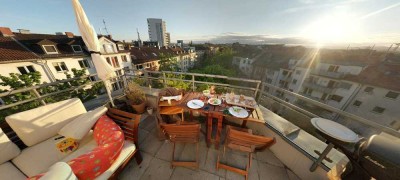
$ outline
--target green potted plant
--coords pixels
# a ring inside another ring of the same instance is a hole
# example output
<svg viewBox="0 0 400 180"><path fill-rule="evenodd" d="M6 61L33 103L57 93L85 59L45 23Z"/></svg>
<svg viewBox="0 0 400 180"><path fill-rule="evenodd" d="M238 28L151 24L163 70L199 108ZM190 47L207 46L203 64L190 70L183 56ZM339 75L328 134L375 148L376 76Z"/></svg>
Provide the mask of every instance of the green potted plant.
<svg viewBox="0 0 400 180"><path fill-rule="evenodd" d="M146 97L144 92L139 85L134 82L128 82L127 85L125 92L128 100L128 102L132 107L138 114L141 114L145 112L146 102Z"/></svg>

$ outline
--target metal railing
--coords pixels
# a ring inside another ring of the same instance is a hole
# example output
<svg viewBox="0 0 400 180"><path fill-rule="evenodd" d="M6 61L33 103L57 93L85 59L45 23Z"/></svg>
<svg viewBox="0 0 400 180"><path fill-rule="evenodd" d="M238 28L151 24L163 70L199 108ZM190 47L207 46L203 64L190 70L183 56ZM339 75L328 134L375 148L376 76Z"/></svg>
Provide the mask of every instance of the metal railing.
<svg viewBox="0 0 400 180"><path fill-rule="evenodd" d="M146 83L146 85L151 85L153 81L158 81L166 87L168 86L167 81L176 81L189 82L191 85L190 89L195 92L198 84L203 84L212 85L236 89L249 90L259 104L263 97L267 97L280 104L303 114L311 118L320 116L301 107L300 107L294 103L288 102L275 95L263 90L267 87L272 90L278 90L286 95L290 95L297 99L316 106L345 117L352 119L379 130L400 138L400 133L395 130L366 119L317 101L304 96L258 80L239 78L217 75L178 72L164 71L148 71L144 70L143 76L131 75L127 73L119 77L125 81L125 82L134 78L143 79ZM43 105L47 104L45 103L44 98L62 93L67 91L71 91L92 85L101 81L90 82L86 84L72 87L59 91L46 94L42 94L38 93L38 89L72 81L88 77L87 75L83 77L80 77L68 79L46 84L39 85L27 88L0 93L0 98L16 94L16 93L29 92L35 96L32 98L18 102L13 103L0 106L0 110L4 110L10 108L26 103L34 101L39 101ZM201 81L199 78L213 78L225 80L225 81L234 82L233 84L216 82ZM290 143L302 152L305 151L293 142ZM170 74L177 75L181 75L181 78L167 76ZM280 135L290 141L286 136L282 134ZM311 158L310 152L306 155Z"/></svg>
<svg viewBox="0 0 400 180"><path fill-rule="evenodd" d="M256 80L249 79L207 74L164 71L150 71L144 70L144 76L140 76L130 75L126 73L118 78L125 78L134 77L146 80L149 85L151 80L158 80L166 86L166 81L182 81L191 83L191 90L196 91L196 84L204 84L252 91L255 98L259 101L261 96L267 96L286 106L290 107L311 117L317 117L317 115L293 104L285 101L274 95L264 91L265 86L282 92L287 95L289 95L306 102L343 116L357 121L363 124L370 126L379 130L400 138L400 132L372 121L366 119L317 101L304 96L270 84ZM44 87L53 86L62 83L70 82L82 78L86 78L90 76L85 76L62 80L51 83L43 84L27 88L9 91L0 93L0 98L22 92L32 92L35 96L35 97L22 101L0 106L0 110L2 110L20 105L26 103L39 100L42 105L47 104L42 100L47 97L56 95L64 92L71 91L83 88L101 81L102 80L90 82L86 84L78 86L74 86L70 88L59 91L40 95L37 90ZM245 86L214 82L210 82L195 80L200 77L215 78L235 82L246 83ZM182 75L192 77L190 78L171 78L167 77L167 74ZM151 76L155 74L159 75L161 76Z"/></svg>

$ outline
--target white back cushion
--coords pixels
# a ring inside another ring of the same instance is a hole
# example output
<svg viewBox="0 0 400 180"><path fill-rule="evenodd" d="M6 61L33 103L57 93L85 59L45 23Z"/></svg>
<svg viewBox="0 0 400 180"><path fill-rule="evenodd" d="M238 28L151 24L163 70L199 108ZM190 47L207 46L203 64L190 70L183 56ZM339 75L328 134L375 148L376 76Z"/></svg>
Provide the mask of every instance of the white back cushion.
<svg viewBox="0 0 400 180"><path fill-rule="evenodd" d="M20 149L11 141L10 140L4 132L0 128L0 164L2 164L12 159L20 154Z"/></svg>
<svg viewBox="0 0 400 180"><path fill-rule="evenodd" d="M6 117L7 122L20 138L27 146L32 146L47 139L56 135L59 130L76 117L81 114L86 113L86 110L79 98L74 98L40 107L30 110L11 115Z"/></svg>
<svg viewBox="0 0 400 180"><path fill-rule="evenodd" d="M72 121L70 122L61 129L58 133L58 134L75 139L79 140L83 138L90 130L100 117L106 113L108 108L104 107L99 107L94 110L90 111L79 116Z"/></svg>

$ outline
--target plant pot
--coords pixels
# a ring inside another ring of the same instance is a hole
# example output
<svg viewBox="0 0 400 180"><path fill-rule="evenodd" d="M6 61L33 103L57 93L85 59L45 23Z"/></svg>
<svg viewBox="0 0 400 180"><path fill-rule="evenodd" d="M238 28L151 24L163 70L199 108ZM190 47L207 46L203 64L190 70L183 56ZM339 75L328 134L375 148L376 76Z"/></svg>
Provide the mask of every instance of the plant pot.
<svg viewBox="0 0 400 180"><path fill-rule="evenodd" d="M136 111L136 113L140 114L144 113L146 109L145 110L146 105L146 101L144 101L140 104L136 104L138 105L132 104L131 103L131 107Z"/></svg>

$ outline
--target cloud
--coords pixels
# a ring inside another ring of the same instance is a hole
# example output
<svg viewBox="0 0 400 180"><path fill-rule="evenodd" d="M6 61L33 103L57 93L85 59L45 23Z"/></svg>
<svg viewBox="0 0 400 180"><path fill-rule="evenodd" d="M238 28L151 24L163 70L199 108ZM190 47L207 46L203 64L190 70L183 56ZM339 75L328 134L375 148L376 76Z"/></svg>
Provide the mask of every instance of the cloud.
<svg viewBox="0 0 400 180"><path fill-rule="evenodd" d="M247 34L235 32L226 32L219 35L210 36L206 36L204 37L209 37L211 38L203 39L191 39L195 42L201 42L222 43L233 43L237 42L245 44L269 44L267 43L276 44L305 44L310 42L306 40L307 39L296 37L285 37L276 35L254 34Z"/></svg>
<svg viewBox="0 0 400 180"><path fill-rule="evenodd" d="M308 10L318 10L322 8L333 7L344 6L363 2L368 0L354 0L340 1L336 1L328 3L316 3L316 1L310 0L298 0L301 2L299 3L305 4L305 5L289 8L282 11L281 14L286 14L295 13Z"/></svg>
<svg viewBox="0 0 400 180"><path fill-rule="evenodd" d="M185 37L179 37L187 42L191 40L196 43L203 43L207 42L214 43L233 43L238 42L244 44L278 44L301 45L315 45L315 42L306 38L298 36L285 36L277 35L255 34L248 34L237 32L227 32L217 35L208 35L193 37L189 36ZM390 45L391 43L395 43L400 42L400 33L384 33L382 34L370 34L365 38L356 42L348 41L349 42L344 42L330 43L330 45L344 45L353 44L358 46L363 45L369 44Z"/></svg>

